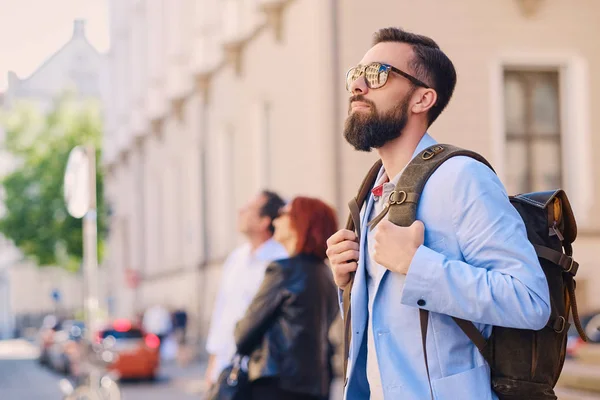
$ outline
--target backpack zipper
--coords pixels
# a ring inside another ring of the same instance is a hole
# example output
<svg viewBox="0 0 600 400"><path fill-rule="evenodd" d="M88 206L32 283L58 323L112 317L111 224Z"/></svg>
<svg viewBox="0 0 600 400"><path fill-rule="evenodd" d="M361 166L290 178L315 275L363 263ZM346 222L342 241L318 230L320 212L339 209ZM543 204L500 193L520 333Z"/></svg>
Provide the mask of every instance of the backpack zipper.
<svg viewBox="0 0 600 400"><path fill-rule="evenodd" d="M561 233L557 226L557 221L554 221L553 226L549 229L551 229L550 236L554 236L552 234L552 231L559 239L562 243L564 241L564 237Z"/></svg>

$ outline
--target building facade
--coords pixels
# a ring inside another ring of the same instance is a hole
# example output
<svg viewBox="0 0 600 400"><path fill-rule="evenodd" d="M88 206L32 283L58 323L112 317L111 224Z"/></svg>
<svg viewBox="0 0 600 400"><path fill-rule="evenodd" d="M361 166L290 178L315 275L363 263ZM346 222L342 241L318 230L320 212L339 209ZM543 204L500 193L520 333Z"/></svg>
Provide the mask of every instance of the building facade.
<svg viewBox="0 0 600 400"><path fill-rule="evenodd" d="M59 308L69 310L80 309L82 305L82 280L80 276L71 274L60 268L52 267L41 268L25 258L10 240L0 236L0 337L10 337L15 327L20 329L32 324L36 324L45 313L54 312ZM49 111L57 99L67 92L73 93L73 101L80 99L94 99L104 102L106 82L106 58L95 49L86 38L85 29L85 21L75 20L73 26L73 34L70 40L48 58L28 77L21 79L13 72L8 73L8 87L2 95L1 107L3 111L8 111L20 102L32 104L44 111ZM4 133L0 127L0 177L11 171L16 162L1 146L4 140ZM51 296L55 290L58 294L58 302ZM0 203L0 213L5 211Z"/></svg>
<svg viewBox="0 0 600 400"><path fill-rule="evenodd" d="M580 227L574 254L581 265L578 280L579 303L584 310L600 306L600 297L590 290L596 280L594 249L600 242L600 215L592 213L593 200L600 192L595 183L600 172L600 162L593 157L593 149L600 149L600 138L590 133L600 128L600 116L591 111L600 105L600 79L591 73L600 66L600 56L592 39L600 30L591 18L600 12L600 4L592 0L562 0L550 2L523 0L394 1L346 2L338 0L112 0L111 6L110 95L108 99L104 158L108 199L113 210L108 261L113 273L117 314L128 316L156 302L189 310L196 333L205 334L223 258L240 241L235 229L236 210L260 188L270 188L290 197L298 194L318 196L336 207L345 221L346 204L376 155L353 152L341 135L348 104L344 84L345 71L360 60L369 47L372 33L381 27L398 26L434 37L456 65L459 83L449 107L429 131L439 142L448 142L480 152L488 158L511 193L561 187L567 190Z"/></svg>

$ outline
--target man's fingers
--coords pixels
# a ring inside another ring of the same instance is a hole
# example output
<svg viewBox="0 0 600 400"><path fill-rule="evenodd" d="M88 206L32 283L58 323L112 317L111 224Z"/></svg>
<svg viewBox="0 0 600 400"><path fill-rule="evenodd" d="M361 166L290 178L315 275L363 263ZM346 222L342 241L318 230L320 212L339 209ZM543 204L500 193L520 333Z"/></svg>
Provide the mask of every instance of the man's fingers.
<svg viewBox="0 0 600 400"><path fill-rule="evenodd" d="M352 231L345 229L343 229L338 231L334 234L327 240L327 244L328 248L346 240L354 241L357 239L356 234Z"/></svg>
<svg viewBox="0 0 600 400"><path fill-rule="evenodd" d="M331 259L337 255L342 253L348 250L354 250L359 251L359 244L354 241L346 240L328 248L326 252L328 257Z"/></svg>
<svg viewBox="0 0 600 400"><path fill-rule="evenodd" d="M337 232L326 241L328 247L326 252L332 267L336 284L342 289L346 287L350 280L350 273L356 271L357 267L357 261L359 257L359 245L356 234L352 231L343 229Z"/></svg>
<svg viewBox="0 0 600 400"><path fill-rule="evenodd" d="M351 249L352 250L347 250L338 254L335 255L330 259L332 264L336 266L345 264L350 261L357 261L359 256L359 252L360 251Z"/></svg>
<svg viewBox="0 0 600 400"><path fill-rule="evenodd" d="M357 262L351 262L350 263L340 264L335 266L334 273L334 279L339 288L343 289L347 286L350 281L350 273L356 271L357 267Z"/></svg>
<svg viewBox="0 0 600 400"><path fill-rule="evenodd" d="M338 275L346 275L357 270L357 263L355 262L350 262L348 263L340 264L336 266L336 273L338 273Z"/></svg>

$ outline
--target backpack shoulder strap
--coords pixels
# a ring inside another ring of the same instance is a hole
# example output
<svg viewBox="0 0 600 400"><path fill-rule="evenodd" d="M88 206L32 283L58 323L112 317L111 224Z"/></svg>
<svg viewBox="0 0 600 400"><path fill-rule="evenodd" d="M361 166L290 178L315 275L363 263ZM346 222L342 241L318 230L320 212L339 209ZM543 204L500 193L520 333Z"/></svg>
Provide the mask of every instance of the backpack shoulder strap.
<svg viewBox="0 0 600 400"><path fill-rule="evenodd" d="M346 226L346 229L351 230L356 232L358 237L360 238L360 211L370 192L374 184L382 165L382 160L377 160L367 173L361 184L358 192L356 196L350 200L348 204L350 211Z"/></svg>
<svg viewBox="0 0 600 400"><path fill-rule="evenodd" d="M493 171L492 167L486 159L477 153L454 146L445 144L436 144L424 150L411 160L402 173L394 191L391 192L383 211L368 224L371 230L389 213L388 221L400 226L410 226L416 219L418 203L422 192L427 181L434 172L447 160L456 156L465 156L470 157L488 166ZM486 340L471 322L455 319L454 320L465 334L472 340L487 361ZM419 309L423 353L430 390L431 399L434 399L429 372L426 344L429 314L427 310Z"/></svg>
<svg viewBox="0 0 600 400"><path fill-rule="evenodd" d="M346 225L346 229L356 232L359 242L361 236L360 215L360 211L370 192L375 182L382 165L382 160L377 160L364 178L356 197L352 198L348 204L350 212ZM350 296L354 279L354 273L351 273L350 281L343 292L343 307L344 335L343 339L344 343L344 378L346 377L349 352L351 324Z"/></svg>
<svg viewBox="0 0 600 400"><path fill-rule="evenodd" d="M411 160L404 170L395 189L390 195L383 211L369 223L370 230L385 217L389 213L388 219L393 223L400 226L409 226L415 221L418 203L422 192L425 185L430 176L446 161L451 158L457 156L465 156L470 157L488 166L493 171L492 167L486 159L477 153L454 146L445 144L436 144L424 150Z"/></svg>

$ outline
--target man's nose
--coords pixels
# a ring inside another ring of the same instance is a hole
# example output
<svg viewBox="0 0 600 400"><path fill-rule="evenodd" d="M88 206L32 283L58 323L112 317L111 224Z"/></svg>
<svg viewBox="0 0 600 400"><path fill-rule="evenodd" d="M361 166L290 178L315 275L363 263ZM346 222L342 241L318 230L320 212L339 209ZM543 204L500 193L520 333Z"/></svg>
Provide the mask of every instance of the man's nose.
<svg viewBox="0 0 600 400"><path fill-rule="evenodd" d="M365 79L364 74L363 74L353 81L350 86L350 90L353 95L360 94L366 94L368 91L368 87Z"/></svg>

